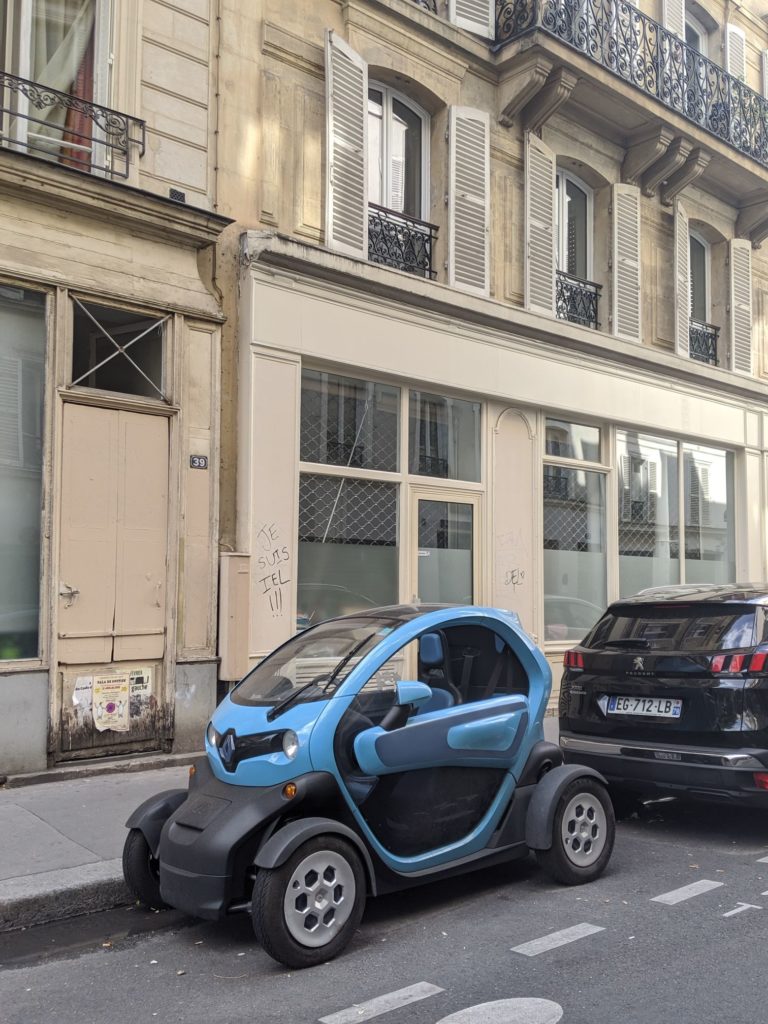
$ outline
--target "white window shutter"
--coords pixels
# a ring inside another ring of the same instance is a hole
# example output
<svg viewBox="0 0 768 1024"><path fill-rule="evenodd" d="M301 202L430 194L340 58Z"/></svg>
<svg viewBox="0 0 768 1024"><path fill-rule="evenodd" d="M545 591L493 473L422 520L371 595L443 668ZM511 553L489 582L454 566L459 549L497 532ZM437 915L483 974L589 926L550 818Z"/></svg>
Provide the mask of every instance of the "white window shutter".
<svg viewBox="0 0 768 1024"><path fill-rule="evenodd" d="M641 263L640 240L640 191L638 187L622 184L614 184L613 192L613 332L620 337L635 341L641 341Z"/></svg>
<svg viewBox="0 0 768 1024"><path fill-rule="evenodd" d="M691 301L689 218L683 205L678 201L675 208L674 231L674 272L675 294L675 349L682 358L690 358L690 317Z"/></svg>
<svg viewBox="0 0 768 1024"><path fill-rule="evenodd" d="M450 206L449 215L449 284L484 295L489 294L489 261L490 129L488 113L470 108L452 107L450 111L449 152L450 181L449 186Z"/></svg>
<svg viewBox="0 0 768 1024"><path fill-rule="evenodd" d="M730 243L730 369L745 374L752 375L752 295L751 242L747 239L732 239Z"/></svg>
<svg viewBox="0 0 768 1024"><path fill-rule="evenodd" d="M670 32L675 34L681 38L685 39L685 0L664 0L663 5L663 23L665 28Z"/></svg>
<svg viewBox="0 0 768 1024"><path fill-rule="evenodd" d="M21 360L13 357L0 356L0 465L21 466L23 458L21 403L22 367Z"/></svg>
<svg viewBox="0 0 768 1024"><path fill-rule="evenodd" d="M768 99L768 49L761 50L761 88L763 97Z"/></svg>
<svg viewBox="0 0 768 1024"><path fill-rule="evenodd" d="M743 82L746 81L746 42L744 30L728 24L726 39L726 69L729 74Z"/></svg>
<svg viewBox="0 0 768 1024"><path fill-rule="evenodd" d="M536 136L529 132L526 135L525 158L525 302L526 308L545 312L550 315L555 315L555 180L556 168L555 153Z"/></svg>
<svg viewBox="0 0 768 1024"><path fill-rule="evenodd" d="M367 258L368 238L367 180L367 133L368 75L366 62L332 31L327 30L326 38L326 246L354 256Z"/></svg>
<svg viewBox="0 0 768 1024"><path fill-rule="evenodd" d="M496 0L449 0L448 12L450 21L460 27L487 38L495 39Z"/></svg>

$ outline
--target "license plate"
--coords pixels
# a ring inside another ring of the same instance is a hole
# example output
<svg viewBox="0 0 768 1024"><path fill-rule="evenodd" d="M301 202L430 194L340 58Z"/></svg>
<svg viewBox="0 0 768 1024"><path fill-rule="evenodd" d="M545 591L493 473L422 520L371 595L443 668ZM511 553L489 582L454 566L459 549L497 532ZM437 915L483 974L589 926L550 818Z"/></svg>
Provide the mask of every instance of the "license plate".
<svg viewBox="0 0 768 1024"><path fill-rule="evenodd" d="M682 710L682 700L673 698L622 696L609 696L607 709L609 714L624 714L676 718L680 718Z"/></svg>

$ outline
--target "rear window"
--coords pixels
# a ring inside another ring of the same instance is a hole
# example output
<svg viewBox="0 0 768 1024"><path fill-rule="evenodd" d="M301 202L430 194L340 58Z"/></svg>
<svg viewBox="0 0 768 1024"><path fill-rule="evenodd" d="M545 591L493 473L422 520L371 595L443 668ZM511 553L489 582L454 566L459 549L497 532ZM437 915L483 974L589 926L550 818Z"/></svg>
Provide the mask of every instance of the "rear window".
<svg viewBox="0 0 768 1024"><path fill-rule="evenodd" d="M660 651L715 652L754 646L757 642L757 622L756 609L752 606L685 607L680 605L650 606L637 605L609 610L584 642L585 646L594 649L612 649L631 648Z"/></svg>

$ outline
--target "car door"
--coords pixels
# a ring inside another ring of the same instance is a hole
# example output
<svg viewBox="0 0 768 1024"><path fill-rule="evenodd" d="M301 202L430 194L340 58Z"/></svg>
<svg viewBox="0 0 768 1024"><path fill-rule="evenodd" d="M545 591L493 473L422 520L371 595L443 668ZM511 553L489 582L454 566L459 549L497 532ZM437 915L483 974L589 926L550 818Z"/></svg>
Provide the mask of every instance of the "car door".
<svg viewBox="0 0 768 1024"><path fill-rule="evenodd" d="M395 701L395 681L380 671L377 676L386 686L364 687L351 714L368 714L359 723L352 745L352 760L360 774L348 784L356 788L357 810L381 847L397 858L417 857L473 837L482 821L501 815L515 784L510 773L527 732L530 710L520 667L509 645L491 630L481 626L463 627L453 631L449 628L439 631L445 647L445 677L456 695L451 706L411 714L402 726L385 729L382 712ZM401 665L413 664L414 658L400 657ZM424 676L424 666L418 657L419 675ZM371 700L376 701L376 713L372 712Z"/></svg>

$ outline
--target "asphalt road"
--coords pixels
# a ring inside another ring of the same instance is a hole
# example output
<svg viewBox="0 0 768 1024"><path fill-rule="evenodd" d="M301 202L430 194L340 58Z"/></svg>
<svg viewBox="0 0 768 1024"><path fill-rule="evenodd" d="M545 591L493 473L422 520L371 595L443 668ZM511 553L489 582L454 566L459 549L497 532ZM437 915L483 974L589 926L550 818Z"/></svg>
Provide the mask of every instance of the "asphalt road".
<svg viewBox="0 0 768 1024"><path fill-rule="evenodd" d="M359 934L340 959L305 972L290 972L275 965L255 944L247 917L218 924L192 922L178 915L120 911L0 938L0 1019L6 1024L124 1024L128 1022L250 1022L254 1024L346 1024L368 1020L390 1024L682 1024L764 1024L768 1019L768 973L765 969L768 886L768 814L665 802L647 805L639 817L620 824L614 856L606 876L587 887L565 888L550 884L531 862L519 863L369 902Z"/></svg>

